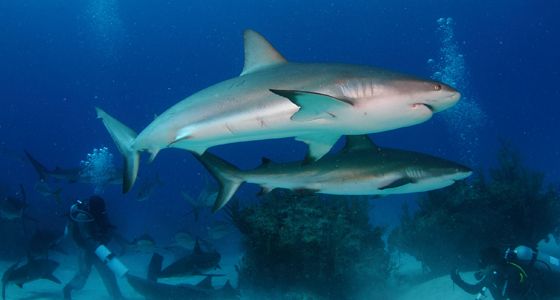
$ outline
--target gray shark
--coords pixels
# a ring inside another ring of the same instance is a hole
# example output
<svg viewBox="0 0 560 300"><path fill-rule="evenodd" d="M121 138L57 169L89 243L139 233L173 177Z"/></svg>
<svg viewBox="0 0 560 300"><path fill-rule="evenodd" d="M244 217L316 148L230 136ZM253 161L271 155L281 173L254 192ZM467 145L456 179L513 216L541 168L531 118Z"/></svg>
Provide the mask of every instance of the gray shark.
<svg viewBox="0 0 560 300"><path fill-rule="evenodd" d="M140 151L149 151L153 160L161 149L170 147L184 149L201 154L209 147L231 143L280 138L295 137L309 146L310 159L318 159L328 152L340 136L374 133L415 125L430 119L433 114L453 106L460 98L460 93L443 83L372 67L341 64L317 64L290 63L259 34L249 29L244 33L245 63L241 75L221 82L204 89L175 104L160 115L139 134L97 107L97 115L102 121L125 159L125 173L122 192L128 192L137 177Z"/></svg>
<svg viewBox="0 0 560 300"><path fill-rule="evenodd" d="M22 185L20 185L20 192L13 196L11 195L4 195L0 200L0 219L11 220L21 219L25 217L33 219L25 216L25 211L27 207L26 196L25 191Z"/></svg>
<svg viewBox="0 0 560 300"><path fill-rule="evenodd" d="M58 180L62 180L71 183L77 182L90 184L96 182L94 178L92 178L82 173L82 168L78 167L68 168L66 169L58 167L52 170L47 169L47 168L32 156L29 152L25 151L26 156L33 166L37 173L39 177L40 182L46 182L49 178L53 178ZM118 171L112 174L107 183L110 184L120 184L122 181L122 176L121 178L122 171Z"/></svg>
<svg viewBox="0 0 560 300"><path fill-rule="evenodd" d="M2 298L5 300L6 287L9 283L13 283L21 288L26 283L41 279L46 279L54 282L60 284L60 280L53 275L53 272L58 268L59 264L53 260L43 259L30 259L25 265L19 266L19 262L16 263L8 268L5 272L2 278Z"/></svg>
<svg viewBox="0 0 560 300"><path fill-rule="evenodd" d="M147 280L133 275L127 275L126 279L136 292L142 295L148 300L173 300L178 299L201 300L216 300L239 299L239 292L232 287L228 280L222 288L216 289L212 286L211 277L207 277L199 283L195 285L183 284L174 285Z"/></svg>
<svg viewBox="0 0 560 300"><path fill-rule="evenodd" d="M155 274L154 273L155 278L162 278L179 277L197 275L203 275L205 272L219 268L219 263L221 259L221 255L215 251L206 252L202 250L197 239L194 247L193 252L183 257L172 263Z"/></svg>
<svg viewBox="0 0 560 300"><path fill-rule="evenodd" d="M208 152L198 158L221 183L221 188L214 207L214 211L224 206L230 199L243 182L259 184L265 193L275 188L284 188L294 190L303 190L326 194L345 195L384 195L420 192L443 188L469 176L473 173L469 168L453 162L421 153L378 147L366 136L362 136L348 136L346 145L339 153L326 156L315 162L307 163L296 162L292 163L275 164L265 159L260 167L247 171L241 171L234 166Z"/></svg>

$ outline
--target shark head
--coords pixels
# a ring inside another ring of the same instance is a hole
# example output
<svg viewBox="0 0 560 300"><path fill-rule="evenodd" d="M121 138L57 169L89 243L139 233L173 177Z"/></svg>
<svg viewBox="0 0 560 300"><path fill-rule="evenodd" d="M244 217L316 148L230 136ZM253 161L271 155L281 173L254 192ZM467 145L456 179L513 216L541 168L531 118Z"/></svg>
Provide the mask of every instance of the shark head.
<svg viewBox="0 0 560 300"><path fill-rule="evenodd" d="M401 98L404 103L414 110L428 110L432 113L440 112L449 108L456 104L460 98L460 93L450 86L440 82L428 80L409 78L411 79L397 80L387 85L395 95L395 97Z"/></svg>
<svg viewBox="0 0 560 300"><path fill-rule="evenodd" d="M421 167L409 167L405 169L405 182L413 183L415 191L427 191L442 188L451 185L457 181L462 180L468 177L472 174L472 170L465 166L449 161L441 159L437 160L427 159L428 163Z"/></svg>
<svg viewBox="0 0 560 300"><path fill-rule="evenodd" d="M432 117L436 113L446 110L456 104L460 98L460 93L450 86L440 82L375 68L364 69L360 68L352 71L359 76L354 76L336 79L334 84L323 87L319 92L330 95L332 97L351 104L353 108L350 112L361 111L358 115L347 116L356 126L357 130L354 134L378 132L415 125L424 122ZM360 128L364 132L359 132Z"/></svg>

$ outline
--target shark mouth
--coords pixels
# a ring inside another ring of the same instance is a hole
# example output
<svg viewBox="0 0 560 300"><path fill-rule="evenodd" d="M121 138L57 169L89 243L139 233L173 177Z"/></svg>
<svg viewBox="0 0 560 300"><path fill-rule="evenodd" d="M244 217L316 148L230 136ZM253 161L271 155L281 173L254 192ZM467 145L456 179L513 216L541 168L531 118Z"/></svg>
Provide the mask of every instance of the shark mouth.
<svg viewBox="0 0 560 300"><path fill-rule="evenodd" d="M436 109L432 106L428 104L424 103L414 103L413 105L412 103L412 108L416 109L420 107L424 107L428 109L433 113L436 112Z"/></svg>

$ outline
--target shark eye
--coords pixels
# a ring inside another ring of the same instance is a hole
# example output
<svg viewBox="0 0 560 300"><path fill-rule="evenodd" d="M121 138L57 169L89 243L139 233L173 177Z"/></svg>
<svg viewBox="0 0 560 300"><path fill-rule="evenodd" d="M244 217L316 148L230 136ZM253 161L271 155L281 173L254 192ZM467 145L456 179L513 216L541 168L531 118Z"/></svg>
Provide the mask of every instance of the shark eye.
<svg viewBox="0 0 560 300"><path fill-rule="evenodd" d="M440 84L434 84L433 88L434 88L435 91L440 91L442 89L442 85Z"/></svg>

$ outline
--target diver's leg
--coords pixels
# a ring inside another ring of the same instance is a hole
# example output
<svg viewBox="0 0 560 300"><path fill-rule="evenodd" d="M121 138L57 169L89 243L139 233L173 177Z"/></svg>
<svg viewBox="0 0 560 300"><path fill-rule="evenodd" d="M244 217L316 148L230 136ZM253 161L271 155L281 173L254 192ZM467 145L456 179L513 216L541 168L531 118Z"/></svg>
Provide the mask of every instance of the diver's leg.
<svg viewBox="0 0 560 300"><path fill-rule="evenodd" d="M105 264L98 259L96 259L94 263L95 266L106 288L110 295L114 299L124 299L121 292L114 274Z"/></svg>
<svg viewBox="0 0 560 300"><path fill-rule="evenodd" d="M78 269L76 273L72 279L65 286L63 290L64 298L66 300L71 299L71 290L79 290L83 288L91 271L92 263L92 259L91 255L88 255L86 251L80 250L78 253Z"/></svg>

